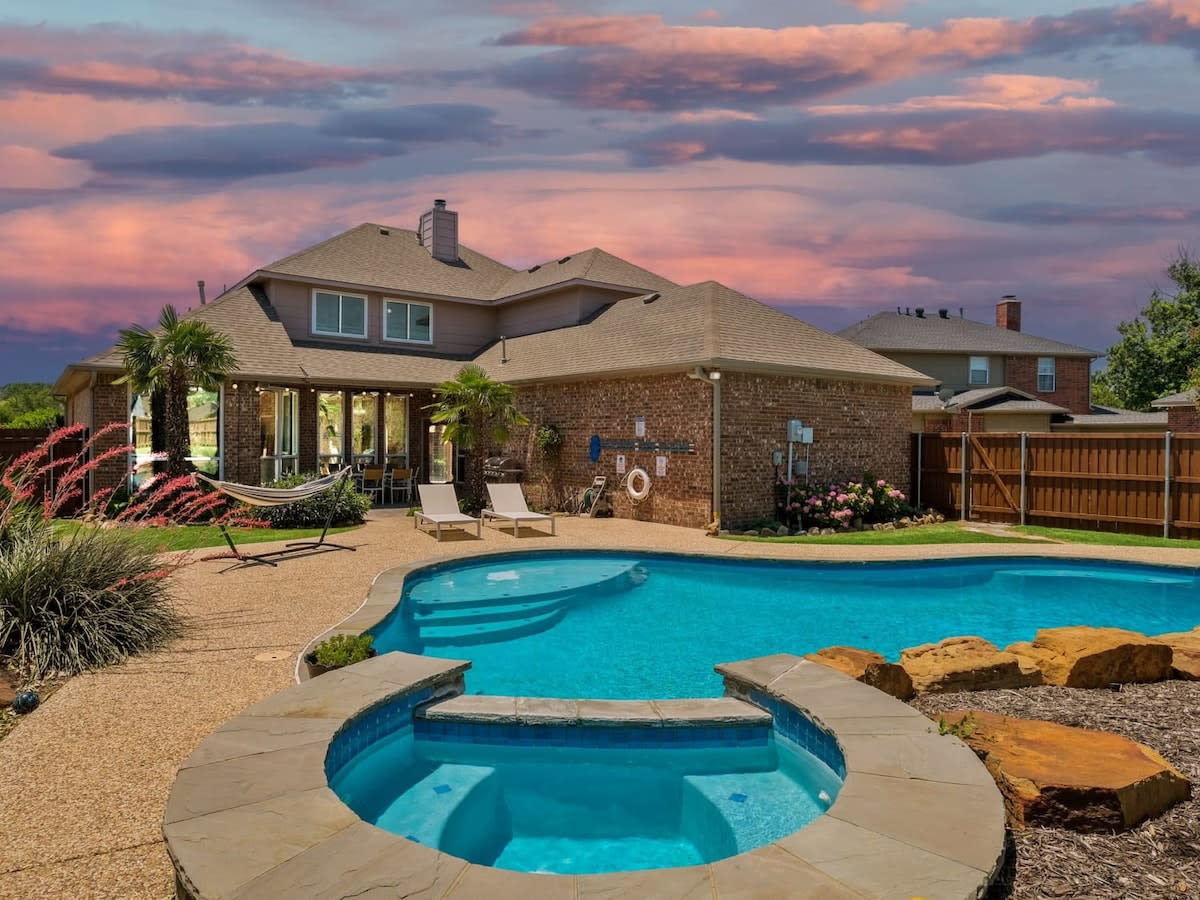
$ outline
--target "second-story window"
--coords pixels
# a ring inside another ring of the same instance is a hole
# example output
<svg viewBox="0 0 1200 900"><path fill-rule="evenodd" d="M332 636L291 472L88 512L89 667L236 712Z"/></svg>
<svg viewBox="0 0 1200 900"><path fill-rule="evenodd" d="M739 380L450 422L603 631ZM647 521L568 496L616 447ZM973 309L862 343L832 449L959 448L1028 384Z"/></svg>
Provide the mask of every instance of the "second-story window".
<svg viewBox="0 0 1200 900"><path fill-rule="evenodd" d="M989 369L989 359L986 357L978 357L972 356L969 361L969 385L986 385L990 382Z"/></svg>
<svg viewBox="0 0 1200 900"><path fill-rule="evenodd" d="M323 335L363 338L367 336L366 311L367 301L365 296L314 290L313 299L312 329L314 334Z"/></svg>
<svg viewBox="0 0 1200 900"><path fill-rule="evenodd" d="M1055 375L1056 373L1055 358L1051 357L1042 357L1038 359L1038 383L1037 390L1040 392L1055 392Z"/></svg>
<svg viewBox="0 0 1200 900"><path fill-rule="evenodd" d="M384 304L384 336L386 340L422 343L432 343L432 307L428 304L409 301L386 300Z"/></svg>

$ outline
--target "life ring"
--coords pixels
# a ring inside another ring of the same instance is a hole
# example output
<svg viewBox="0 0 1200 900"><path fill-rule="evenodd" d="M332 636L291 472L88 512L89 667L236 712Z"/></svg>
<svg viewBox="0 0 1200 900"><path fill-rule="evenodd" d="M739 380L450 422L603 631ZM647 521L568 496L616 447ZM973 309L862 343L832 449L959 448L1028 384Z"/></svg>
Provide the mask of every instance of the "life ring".
<svg viewBox="0 0 1200 900"><path fill-rule="evenodd" d="M629 498L636 503L644 500L649 494L651 487L651 480L646 470L640 467L635 467L629 473L626 480L626 488Z"/></svg>

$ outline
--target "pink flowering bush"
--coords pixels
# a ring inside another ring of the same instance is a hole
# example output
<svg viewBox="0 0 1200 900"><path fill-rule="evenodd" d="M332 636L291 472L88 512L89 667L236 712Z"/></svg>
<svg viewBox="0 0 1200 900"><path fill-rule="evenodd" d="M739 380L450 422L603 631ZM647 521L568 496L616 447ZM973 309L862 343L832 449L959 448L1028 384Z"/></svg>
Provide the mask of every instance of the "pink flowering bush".
<svg viewBox="0 0 1200 900"><path fill-rule="evenodd" d="M127 425L118 422L96 431L79 453L62 455L61 442L81 436L83 425L58 429L36 448L10 461L0 472L0 658L32 680L57 672L70 674L106 665L164 644L179 633L181 626L165 581L183 561L167 562L128 539L128 528L147 525L184 524L201 521L247 524L239 509L226 509L221 496L199 489L191 476L152 479L114 516L107 511L113 491L104 489L84 499L88 476L108 459L127 459L132 448L125 445L99 450ZM74 529L57 526L54 518L77 505L84 525Z"/></svg>
<svg viewBox="0 0 1200 900"><path fill-rule="evenodd" d="M793 527L829 527L847 529L857 520L867 523L892 521L908 509L907 498L903 493L884 480L867 477L859 481L847 481L824 485L810 484L792 487L790 500L785 489L777 505L781 520L787 522Z"/></svg>

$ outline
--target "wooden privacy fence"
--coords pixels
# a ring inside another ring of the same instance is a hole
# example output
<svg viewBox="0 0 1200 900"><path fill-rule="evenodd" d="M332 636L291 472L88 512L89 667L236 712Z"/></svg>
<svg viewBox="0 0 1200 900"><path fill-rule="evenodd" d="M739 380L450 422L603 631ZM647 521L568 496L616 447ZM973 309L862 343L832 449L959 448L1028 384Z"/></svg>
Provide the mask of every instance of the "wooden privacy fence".
<svg viewBox="0 0 1200 900"><path fill-rule="evenodd" d="M6 467L11 460L39 446L51 434L51 429L22 429L0 428L0 469ZM81 451L87 439L87 434L58 441L52 449L48 461L77 456ZM43 477L39 492L35 499L39 502L46 492L52 492L54 487L52 471ZM79 510L82 503L82 497L68 504L60 511L60 515L70 515Z"/></svg>
<svg viewBox="0 0 1200 900"><path fill-rule="evenodd" d="M917 505L931 507L953 518L1183 537L1200 537L1200 434L1164 433L1109 434L1009 433L913 434L912 439L912 499Z"/></svg>

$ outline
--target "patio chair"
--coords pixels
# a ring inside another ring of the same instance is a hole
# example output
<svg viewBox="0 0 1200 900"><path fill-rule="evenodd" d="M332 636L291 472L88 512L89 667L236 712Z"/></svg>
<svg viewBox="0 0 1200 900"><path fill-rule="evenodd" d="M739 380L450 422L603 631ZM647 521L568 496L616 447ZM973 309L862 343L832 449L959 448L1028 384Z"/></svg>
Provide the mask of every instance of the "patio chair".
<svg viewBox="0 0 1200 900"><path fill-rule="evenodd" d="M367 465L362 468L360 490L364 493L369 494L377 505L382 505L384 497L384 478L385 470L383 465Z"/></svg>
<svg viewBox="0 0 1200 900"><path fill-rule="evenodd" d="M514 537L518 537L521 521L538 522L536 521L550 522L550 535L556 535L556 520L552 516L530 511L521 486L514 483L488 483L487 488L491 503L491 509L484 509L481 514L485 518L512 521Z"/></svg>
<svg viewBox="0 0 1200 900"><path fill-rule="evenodd" d="M462 527L473 523L476 528L477 537L481 537L482 520L460 512L456 492L453 484L446 484L421 484L417 488L422 507L420 511L414 512L414 528L419 527L423 522L434 524L436 536L440 542L441 529L444 524Z"/></svg>

